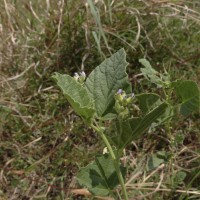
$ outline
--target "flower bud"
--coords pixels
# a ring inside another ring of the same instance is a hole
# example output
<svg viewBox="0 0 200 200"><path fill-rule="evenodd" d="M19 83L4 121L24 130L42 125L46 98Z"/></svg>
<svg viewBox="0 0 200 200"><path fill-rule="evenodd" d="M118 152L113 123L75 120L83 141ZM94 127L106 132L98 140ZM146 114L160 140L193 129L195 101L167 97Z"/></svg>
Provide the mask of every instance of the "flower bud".
<svg viewBox="0 0 200 200"><path fill-rule="evenodd" d="M106 146L103 150L103 154L107 154L108 152L108 148Z"/></svg>
<svg viewBox="0 0 200 200"><path fill-rule="evenodd" d="M83 84L86 78L86 75L84 71L83 71L78 74L80 74L79 78L79 82L82 84Z"/></svg>
<svg viewBox="0 0 200 200"><path fill-rule="evenodd" d="M80 73L80 77L81 76L86 78L86 75L84 71L81 71Z"/></svg>
<svg viewBox="0 0 200 200"><path fill-rule="evenodd" d="M131 104L133 101L135 96L133 92L130 97L127 98L127 104Z"/></svg>
<svg viewBox="0 0 200 200"><path fill-rule="evenodd" d="M122 119L124 119L128 117L129 115L129 111L127 107L122 111L124 112L119 113L119 117Z"/></svg>
<svg viewBox="0 0 200 200"><path fill-rule="evenodd" d="M119 89L117 93L115 95L115 100L117 100L121 103L122 103L124 98L126 95L126 93L121 89Z"/></svg>
<svg viewBox="0 0 200 200"><path fill-rule="evenodd" d="M122 94L123 92L122 88L121 90L120 88L117 93L118 94Z"/></svg>
<svg viewBox="0 0 200 200"><path fill-rule="evenodd" d="M127 100L127 96L124 96L123 99L122 104L123 106L127 106L128 105Z"/></svg>
<svg viewBox="0 0 200 200"><path fill-rule="evenodd" d="M73 77L74 77L75 80L78 81L80 77L77 72L75 72Z"/></svg>
<svg viewBox="0 0 200 200"><path fill-rule="evenodd" d="M115 104L115 109L117 113L119 113L123 112L125 108L121 105L120 105L119 101L116 101Z"/></svg>

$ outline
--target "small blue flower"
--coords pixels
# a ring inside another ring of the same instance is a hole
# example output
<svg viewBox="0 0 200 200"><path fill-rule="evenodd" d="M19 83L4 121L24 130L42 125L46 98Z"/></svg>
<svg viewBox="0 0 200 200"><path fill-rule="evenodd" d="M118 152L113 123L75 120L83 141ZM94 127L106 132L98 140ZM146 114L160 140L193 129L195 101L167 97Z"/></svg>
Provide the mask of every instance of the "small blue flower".
<svg viewBox="0 0 200 200"><path fill-rule="evenodd" d="M117 93L118 94L122 94L123 90L121 89L119 89Z"/></svg>

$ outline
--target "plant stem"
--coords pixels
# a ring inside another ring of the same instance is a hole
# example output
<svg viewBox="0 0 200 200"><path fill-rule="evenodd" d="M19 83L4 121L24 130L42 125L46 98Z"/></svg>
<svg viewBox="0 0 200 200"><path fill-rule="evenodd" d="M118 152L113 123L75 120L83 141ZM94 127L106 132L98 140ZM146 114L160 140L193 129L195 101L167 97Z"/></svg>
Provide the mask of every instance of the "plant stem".
<svg viewBox="0 0 200 200"><path fill-rule="evenodd" d="M92 124L91 123L91 127L99 134L106 145L110 153L111 157L113 160L115 169L121 186L124 197L125 200L128 200L128 197L124 181L119 165L119 159L117 159L111 146L107 138L100 127L96 126Z"/></svg>
<svg viewBox="0 0 200 200"><path fill-rule="evenodd" d="M108 140L101 129L101 128L96 126L92 124L91 127L100 135L107 147L110 153L113 160L116 160L116 157Z"/></svg>
<svg viewBox="0 0 200 200"><path fill-rule="evenodd" d="M122 190L125 200L128 200L128 197L124 181L121 171L119 166L119 162L120 161L116 160L114 162L115 169L118 176L118 177Z"/></svg>
<svg viewBox="0 0 200 200"><path fill-rule="evenodd" d="M167 133L170 143L170 151L172 152L172 156L170 157L169 164L169 172L173 173L172 174L173 177L174 173L174 169L173 165L174 161L174 156L175 152L174 145L174 137L171 131L171 124L172 118L169 118L166 123L166 127ZM170 90L166 92L164 88L164 92L166 100L170 106L170 111L169 115L172 116L173 110L173 102L171 100L172 92L173 90L171 89L173 88L169 89ZM174 181L172 177L171 179L171 184L173 188L174 185Z"/></svg>

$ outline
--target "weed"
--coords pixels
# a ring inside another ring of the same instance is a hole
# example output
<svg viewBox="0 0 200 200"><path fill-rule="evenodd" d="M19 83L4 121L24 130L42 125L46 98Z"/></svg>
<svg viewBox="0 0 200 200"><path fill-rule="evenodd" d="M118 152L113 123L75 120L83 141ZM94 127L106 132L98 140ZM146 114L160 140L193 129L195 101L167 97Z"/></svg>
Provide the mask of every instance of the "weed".
<svg viewBox="0 0 200 200"><path fill-rule="evenodd" d="M136 95L145 91L152 92L158 91L142 76L140 71L141 65L137 59L146 57L155 69L160 72L167 71L172 79L191 79L199 83L199 18L200 5L198 0L186 1L187 0L175 1L171 0L163 1L92 1L100 19L99 25L91 11L91 6L87 2L76 0L47 1L29 0L3 0L0 6L0 124L0 198L7 199L39 198L44 199L73 198L73 194L80 194L75 189L79 187L73 179L79 168L88 164L94 157L94 151L100 153L104 146L98 139L97 135L92 130L85 127L79 117L77 117L66 102L64 97L59 93L50 77L54 71L70 74L83 69L88 75L94 67L122 47L124 47L127 54L127 60L130 64L128 69L129 79L134 87ZM189 118L181 118L172 122L171 126L175 127L171 132L175 139L177 134L183 136L175 148L174 162L175 172L184 171L188 174L182 184L178 186L177 190L183 190L183 197L186 190L195 189L194 194L188 193L187 198L198 198L198 194L199 132L199 114L194 114ZM127 178L135 177L132 185L128 187L129 192L133 192L140 197L149 193L150 189L155 190L156 186L152 185L147 190L145 184L151 184L143 179L152 172L146 170L145 162L159 151L171 151L168 149L169 141L165 136L164 127L158 129L151 127L148 134L126 147L126 153L122 159L123 163L130 163ZM170 171L164 170L164 178L162 184L162 188L153 194L143 197L147 199L171 199L171 191L167 191L165 186L169 184L167 177L171 176ZM152 175L156 181L161 174L159 170ZM58 188L64 187L64 195ZM142 176L137 170L145 172ZM19 183L12 186L16 179ZM89 194L84 190L81 194Z"/></svg>

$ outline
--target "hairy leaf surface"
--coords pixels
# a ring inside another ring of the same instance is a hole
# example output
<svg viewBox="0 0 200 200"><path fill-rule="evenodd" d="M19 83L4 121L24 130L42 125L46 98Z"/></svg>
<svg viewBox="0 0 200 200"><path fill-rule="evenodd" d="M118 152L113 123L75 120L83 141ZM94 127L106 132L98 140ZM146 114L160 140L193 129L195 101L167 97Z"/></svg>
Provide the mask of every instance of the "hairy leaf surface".
<svg viewBox="0 0 200 200"><path fill-rule="evenodd" d="M131 86L128 80L128 76L126 72L126 67L128 63L126 61L126 55L124 49L120 49L120 50L107 59L101 64L94 69L87 79L85 85L87 89L88 92L94 101L95 105L95 108L99 117L102 117L107 114L113 112L113 107L115 102L114 98L114 94L119 90L117 89L122 89L126 91L127 93L131 93Z"/></svg>

